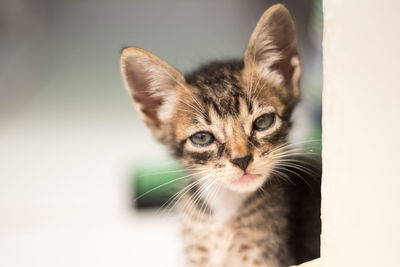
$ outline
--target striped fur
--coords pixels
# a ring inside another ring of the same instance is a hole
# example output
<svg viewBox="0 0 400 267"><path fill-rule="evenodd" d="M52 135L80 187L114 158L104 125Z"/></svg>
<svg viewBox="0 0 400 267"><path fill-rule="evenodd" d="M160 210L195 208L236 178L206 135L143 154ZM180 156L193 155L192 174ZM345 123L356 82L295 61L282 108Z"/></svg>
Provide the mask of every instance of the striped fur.
<svg viewBox="0 0 400 267"><path fill-rule="evenodd" d="M291 125L290 117L299 99L300 62L297 52L294 26L290 15L284 6L276 5L264 12L251 37L243 60L212 62L185 76L163 61L147 51L132 47L123 50L121 56L121 69L127 89L142 118L152 130L157 139L166 144L187 169L188 175L187 185L178 197L182 213L184 237L189 266L257 266L282 267L312 259L319 255L319 235L320 231L319 210L320 168L316 162L292 157L295 153L287 143L287 138ZM256 120L266 114L273 117L269 126L260 130L254 126ZM203 144L195 143L191 137L200 133L212 134L211 142Z"/></svg>

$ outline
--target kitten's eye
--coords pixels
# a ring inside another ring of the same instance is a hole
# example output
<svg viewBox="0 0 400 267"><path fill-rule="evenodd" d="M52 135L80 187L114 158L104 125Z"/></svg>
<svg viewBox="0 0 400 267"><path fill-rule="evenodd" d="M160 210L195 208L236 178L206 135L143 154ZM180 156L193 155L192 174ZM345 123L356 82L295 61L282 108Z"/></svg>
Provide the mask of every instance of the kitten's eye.
<svg viewBox="0 0 400 267"><path fill-rule="evenodd" d="M275 114L273 113L268 113L270 114L266 114L262 115L255 120L253 124L253 129L258 131L262 131L267 129L274 123L275 119Z"/></svg>
<svg viewBox="0 0 400 267"><path fill-rule="evenodd" d="M201 146L206 146L210 144L214 141L214 137L211 133L207 132L199 132L189 137L193 144Z"/></svg>

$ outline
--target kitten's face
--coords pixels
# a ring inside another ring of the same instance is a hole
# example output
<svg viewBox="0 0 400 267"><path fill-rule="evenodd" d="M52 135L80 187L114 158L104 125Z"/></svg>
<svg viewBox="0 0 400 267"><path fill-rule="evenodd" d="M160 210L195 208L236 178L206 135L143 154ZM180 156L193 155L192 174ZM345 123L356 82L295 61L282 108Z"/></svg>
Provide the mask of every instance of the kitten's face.
<svg viewBox="0 0 400 267"><path fill-rule="evenodd" d="M286 101L279 92L282 88L275 87L272 82L259 77L247 78L252 77L242 69L242 64L238 63L212 64L205 67L187 78L186 89L180 90L179 100L175 104L170 127L171 135L168 143L174 149L175 153L187 167L195 172L200 172L199 177L208 177L204 180L216 180L232 190L243 192L256 190L268 178L273 168L274 159L271 152L283 144L286 138L290 125L288 120L293 104Z"/></svg>
<svg viewBox="0 0 400 267"><path fill-rule="evenodd" d="M264 13L252 35L243 62L212 63L185 77L166 63L146 51L136 48L128 48L123 51L121 58L122 71L126 85L142 117L159 140L171 147L176 155L191 173L196 173L196 178L221 184L232 190L240 192L251 192L260 187L274 170L275 154L283 152L280 148L285 141L290 127L290 115L299 97L298 85L300 74L300 66L297 54L293 23L288 12L282 5L271 7Z"/></svg>

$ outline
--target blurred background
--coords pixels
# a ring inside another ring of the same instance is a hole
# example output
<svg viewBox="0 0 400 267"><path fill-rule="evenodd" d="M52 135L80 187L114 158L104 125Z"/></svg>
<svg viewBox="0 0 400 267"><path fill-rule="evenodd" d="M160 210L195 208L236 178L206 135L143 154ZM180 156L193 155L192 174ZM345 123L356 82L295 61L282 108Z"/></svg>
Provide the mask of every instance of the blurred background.
<svg viewBox="0 0 400 267"><path fill-rule="evenodd" d="M172 214L161 214L155 209L143 208L160 204L158 198L161 193L150 195L150 203L138 205L132 202L140 193L145 192L164 179L163 175L155 175L152 182L139 190L132 187L149 172L171 161L167 151L153 140L150 132L140 120L125 91L119 71L119 50L125 46L139 46L155 54L183 72L190 71L200 64L210 60L242 57L251 33L262 13L273 3L284 2L295 19L303 68L302 86L303 100L295 116L299 122L295 124L293 140L320 140L320 129L322 74L321 53L322 13L320 0L275 1L205 0L152 0L142 1L112 0L0 0L0 266L140 266L184 266L178 219Z"/></svg>

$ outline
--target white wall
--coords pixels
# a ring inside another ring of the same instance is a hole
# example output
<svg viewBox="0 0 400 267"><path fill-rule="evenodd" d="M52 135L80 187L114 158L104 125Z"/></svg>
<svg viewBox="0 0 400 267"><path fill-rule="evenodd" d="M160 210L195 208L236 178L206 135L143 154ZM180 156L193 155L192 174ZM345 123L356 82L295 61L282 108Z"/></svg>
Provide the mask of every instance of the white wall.
<svg viewBox="0 0 400 267"><path fill-rule="evenodd" d="M400 191L399 158L400 142L400 87L399 83L400 69L400 1L392 0L369 1L359 0L324 0L324 43L323 144L323 215L322 260L324 267L333 267L400 266L400 215Z"/></svg>

